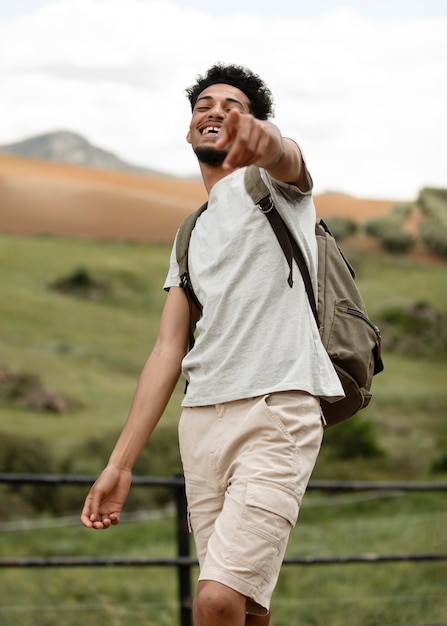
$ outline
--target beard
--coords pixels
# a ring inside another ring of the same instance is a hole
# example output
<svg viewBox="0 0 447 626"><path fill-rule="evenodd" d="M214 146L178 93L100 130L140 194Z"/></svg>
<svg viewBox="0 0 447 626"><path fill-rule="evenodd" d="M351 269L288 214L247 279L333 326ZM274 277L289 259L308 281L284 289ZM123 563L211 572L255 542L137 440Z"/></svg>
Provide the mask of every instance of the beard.
<svg viewBox="0 0 447 626"><path fill-rule="evenodd" d="M213 166L218 166L222 164L228 154L228 150L218 150L212 147L197 146L194 150L197 157L200 162L206 165Z"/></svg>

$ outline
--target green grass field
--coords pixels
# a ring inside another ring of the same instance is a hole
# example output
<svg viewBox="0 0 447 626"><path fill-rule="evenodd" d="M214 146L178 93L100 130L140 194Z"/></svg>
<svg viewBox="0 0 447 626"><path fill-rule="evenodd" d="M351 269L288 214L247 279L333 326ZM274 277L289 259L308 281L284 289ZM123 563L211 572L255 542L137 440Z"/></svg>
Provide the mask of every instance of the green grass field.
<svg viewBox="0 0 447 626"><path fill-rule="evenodd" d="M45 385L77 400L79 408L67 414L36 412L20 405L0 404L0 433L41 438L62 468L68 457L78 473L95 473L102 468L103 456L91 454L86 442L96 437L111 445L125 419L140 370L153 342L164 297L161 287L169 258L169 247L126 243L108 243L44 237L16 237L0 235L0 366L37 374ZM447 624L447 561L433 562L296 566L284 566L273 601L274 626L356 626L420 624ZM0 573L0 621L2 625L55 626L98 626L105 621L112 625L176 626L178 613L176 572L166 568L110 568L3 569ZM375 379L373 404L357 419L371 424L383 456L335 459L329 445L323 447L313 478L395 480L447 480L447 473L432 474L432 465L447 450L447 364L445 358L411 358L385 352L385 372ZM287 555L346 555L380 553L388 554L447 552L447 493L331 494L310 491L306 496L297 526L292 533ZM27 530L20 527L20 509L0 524L0 556L174 556L173 518L126 522L104 534L85 530L75 519L53 520L43 511ZM426 301L443 310L447 310L446 265L370 253L354 247L346 251L357 270L358 282L372 318L388 305ZM164 462L150 472L162 474L178 472L175 433L183 387L181 380L162 422L148 446L148 456L163 450ZM110 288L104 298L89 300L62 295L49 288L50 283L81 268L85 268ZM66 487L73 490L73 511L80 509L85 489ZM164 453L167 437L171 438L172 455ZM327 437L343 436L336 428Z"/></svg>
<svg viewBox="0 0 447 626"><path fill-rule="evenodd" d="M371 626L377 624L446 624L446 562L418 562L410 563L355 564L342 565L284 566L274 597L275 626L329 625L334 626ZM177 576L175 570L165 568L123 567L73 568L7 569L2 572L0 623L10 626L26 624L43 625L98 626L105 621L118 625L173 626L178 623ZM394 554L445 551L445 518L447 511L446 498L398 494L359 503L358 498L323 497L307 494L299 522L291 537L286 556L317 556L383 553ZM174 519L168 516L163 520L127 522L105 533L86 531L74 522L52 528L50 520L40 528L20 532L0 527L0 548L2 556L89 556L174 557Z"/></svg>

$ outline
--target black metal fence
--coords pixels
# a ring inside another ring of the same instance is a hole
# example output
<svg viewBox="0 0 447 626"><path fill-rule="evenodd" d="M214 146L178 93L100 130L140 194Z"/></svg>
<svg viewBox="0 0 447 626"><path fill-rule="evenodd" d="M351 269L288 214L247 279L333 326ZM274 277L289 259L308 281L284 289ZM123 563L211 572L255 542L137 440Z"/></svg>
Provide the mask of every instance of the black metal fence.
<svg viewBox="0 0 447 626"><path fill-rule="evenodd" d="M162 558L82 557L62 557L0 558L0 568L25 567L91 567L116 566L173 567L177 568L178 584L179 626L192 626L192 600L191 569L198 564L195 558L190 555L190 538L187 525L186 497L183 476L167 477L144 477L134 476L132 482L134 486L165 487L173 489L176 514L176 530L177 552L176 558ZM390 481L386 482L313 480L308 484L308 490L333 491L401 491L447 492L447 483ZM284 565L322 565L356 563L369 563L413 561L447 561L447 553L409 553L407 554L375 554L323 557L306 556L285 558ZM96 480L96 476L49 474L16 474L0 473L0 483L20 484L71 485L90 485Z"/></svg>

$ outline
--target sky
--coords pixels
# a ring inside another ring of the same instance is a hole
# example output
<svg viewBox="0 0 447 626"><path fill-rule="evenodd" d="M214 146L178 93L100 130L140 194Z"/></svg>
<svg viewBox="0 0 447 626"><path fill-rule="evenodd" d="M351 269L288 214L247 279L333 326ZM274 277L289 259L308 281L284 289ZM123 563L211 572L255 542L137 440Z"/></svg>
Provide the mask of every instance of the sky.
<svg viewBox="0 0 447 626"><path fill-rule="evenodd" d="M186 139L191 112L184 91L216 61L248 66L262 77L273 92L276 106L274 121L284 135L294 138L302 147L318 193L337 191L367 198L413 200L423 186L447 187L447 0L226 0L222 3L198 0L0 0L0 145L50 131L70 130L132 163L177 176L198 176L199 169Z"/></svg>

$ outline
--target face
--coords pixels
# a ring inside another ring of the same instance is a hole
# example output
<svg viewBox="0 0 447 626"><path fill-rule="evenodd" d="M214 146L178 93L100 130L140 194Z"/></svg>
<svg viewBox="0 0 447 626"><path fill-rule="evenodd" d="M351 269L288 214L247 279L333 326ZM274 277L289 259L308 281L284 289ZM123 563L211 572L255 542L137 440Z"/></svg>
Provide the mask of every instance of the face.
<svg viewBox="0 0 447 626"><path fill-rule="evenodd" d="M193 110L189 131L187 135L187 140L192 146L200 161L213 165L217 165L223 162L227 153L226 149L217 151L214 146L220 129L230 111L236 109L243 114L250 113L250 103L246 95L238 88L225 84L215 84L205 89L199 96Z"/></svg>

